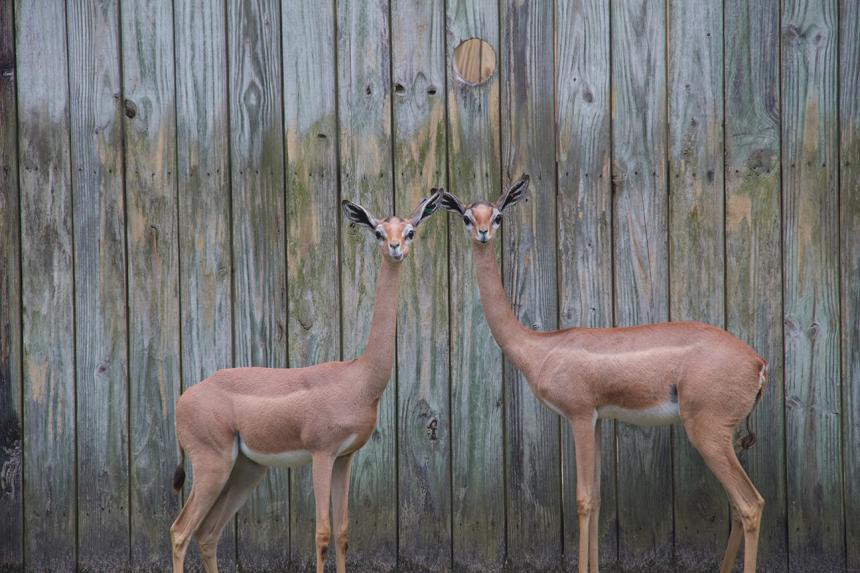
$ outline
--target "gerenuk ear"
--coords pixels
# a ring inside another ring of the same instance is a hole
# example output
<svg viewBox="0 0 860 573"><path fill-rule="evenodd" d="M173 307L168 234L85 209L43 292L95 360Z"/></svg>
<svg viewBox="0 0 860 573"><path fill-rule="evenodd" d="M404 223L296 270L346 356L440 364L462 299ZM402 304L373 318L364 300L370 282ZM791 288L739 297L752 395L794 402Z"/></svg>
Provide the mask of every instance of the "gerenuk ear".
<svg viewBox="0 0 860 573"><path fill-rule="evenodd" d="M431 189L431 195L423 199L409 216L408 221L416 228L425 219L431 216L436 210L439 204L439 199L443 190L435 188Z"/></svg>
<svg viewBox="0 0 860 573"><path fill-rule="evenodd" d="M495 204L496 208L500 211L504 212L506 208L519 202L525 198L528 188L530 179L528 174L525 174L505 192L499 197Z"/></svg>
<svg viewBox="0 0 860 573"><path fill-rule="evenodd" d="M371 230L375 230L379 223L377 219L366 209L360 205L344 199L341 204L346 218L353 223L366 227Z"/></svg>
<svg viewBox="0 0 860 573"><path fill-rule="evenodd" d="M452 194L445 191L442 191L440 202L441 207L449 211L457 213L461 215L465 212L465 208L458 198Z"/></svg>

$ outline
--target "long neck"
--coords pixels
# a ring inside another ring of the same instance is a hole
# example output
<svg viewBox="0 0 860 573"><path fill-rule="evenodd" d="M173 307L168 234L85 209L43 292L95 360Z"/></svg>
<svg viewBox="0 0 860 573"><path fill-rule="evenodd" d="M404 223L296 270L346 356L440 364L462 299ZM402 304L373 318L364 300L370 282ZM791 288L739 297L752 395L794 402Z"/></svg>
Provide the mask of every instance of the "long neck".
<svg viewBox="0 0 860 573"><path fill-rule="evenodd" d="M386 257L382 256L382 262L377 281L376 295L369 337L363 354L360 359L369 369L367 394L375 399L379 398L385 390L391 376L395 352L396 334L396 323L398 303L398 295L400 276L399 265L392 262Z"/></svg>
<svg viewBox="0 0 860 573"><path fill-rule="evenodd" d="M530 348L534 332L521 324L510 307L501 278L494 251L491 244L483 244L472 241L473 256L484 314L494 338L508 359L520 370L525 372Z"/></svg>

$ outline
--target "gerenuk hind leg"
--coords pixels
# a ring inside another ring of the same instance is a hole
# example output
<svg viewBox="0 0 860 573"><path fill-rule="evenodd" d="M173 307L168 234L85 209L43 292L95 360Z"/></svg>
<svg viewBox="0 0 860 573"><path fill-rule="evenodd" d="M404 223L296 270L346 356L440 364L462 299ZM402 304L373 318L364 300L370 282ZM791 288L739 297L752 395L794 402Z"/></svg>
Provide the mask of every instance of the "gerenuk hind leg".
<svg viewBox="0 0 860 573"><path fill-rule="evenodd" d="M764 500L749 479L737 458L734 450L732 425L699 418L695 423L684 420L689 439L699 451L709 468L724 487L732 507L733 523L723 563L723 571L730 570L740 542L740 535L737 520L743 529L744 547L744 573L754 573L756 569L757 549L761 517L763 512Z"/></svg>

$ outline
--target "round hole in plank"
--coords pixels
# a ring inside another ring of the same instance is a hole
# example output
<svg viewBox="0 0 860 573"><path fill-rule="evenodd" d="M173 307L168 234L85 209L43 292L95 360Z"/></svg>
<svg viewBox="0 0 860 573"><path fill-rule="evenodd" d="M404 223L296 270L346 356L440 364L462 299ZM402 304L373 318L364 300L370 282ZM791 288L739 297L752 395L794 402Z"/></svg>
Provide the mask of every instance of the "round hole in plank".
<svg viewBox="0 0 860 573"><path fill-rule="evenodd" d="M496 63L496 55L492 46L479 38L471 38L460 43L454 50L454 69L459 80L470 85L478 85L486 82L494 74Z"/></svg>

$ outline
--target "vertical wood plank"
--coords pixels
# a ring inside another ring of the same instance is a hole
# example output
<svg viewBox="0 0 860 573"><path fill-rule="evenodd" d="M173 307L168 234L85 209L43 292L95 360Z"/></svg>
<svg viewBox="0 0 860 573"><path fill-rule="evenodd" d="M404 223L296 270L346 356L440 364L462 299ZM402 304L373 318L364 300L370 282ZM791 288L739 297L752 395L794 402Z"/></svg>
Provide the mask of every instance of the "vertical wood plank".
<svg viewBox="0 0 860 573"><path fill-rule="evenodd" d="M285 137L287 149L287 274L289 287L288 350L290 367L301 367L339 359L340 352L339 248L337 234L341 212L338 202L338 191L335 29L334 0L286 0L281 4L284 16L282 23L285 107ZM310 465L291 470L291 549L293 565L310 569L315 561L315 506ZM330 559L334 560L336 552L332 550Z"/></svg>
<svg viewBox="0 0 860 573"><path fill-rule="evenodd" d="M234 278L234 326L235 362L237 366L287 367L286 317L287 313L285 244L283 111L280 32L280 3L276 0L244 0L228 3L228 51L233 232ZM270 470L240 512L238 518L238 560L243 571L286 569L289 561L289 472L284 469Z"/></svg>
<svg viewBox="0 0 860 573"><path fill-rule="evenodd" d="M68 36L71 112L72 167L75 272L78 486L77 514L78 532L78 566L88 570L127 569L129 564L128 366L126 295L125 224L123 183L122 122L118 2L110 0L99 3L69 3L68 8Z"/></svg>
<svg viewBox="0 0 860 573"><path fill-rule="evenodd" d="M176 186L174 52L173 12L170 3L154 2L122 3L121 18L125 128L128 272L131 487L131 558L134 569L168 568L170 561L169 527L179 511L179 500L168 484L177 461L174 412L180 389L178 259Z"/></svg>
<svg viewBox="0 0 860 573"><path fill-rule="evenodd" d="M338 95L341 192L342 197L362 204L378 217L388 217L393 212L393 190L392 186L389 6L387 0L375 0L359 3L343 0L337 3ZM376 430L367 444L354 456L350 501L351 512L350 560L365 569L376 571L392 570L397 566L396 383L390 383L381 400ZM340 216L342 260L341 273L343 354L346 359L361 355L368 336L376 288L376 279L381 256L375 243L363 229L350 226Z"/></svg>
<svg viewBox="0 0 860 573"><path fill-rule="evenodd" d="M554 93L554 12L541 5L512 0L502 3L502 105L501 126L503 158L502 185L504 189L524 173L529 173L532 180L528 201L510 210L504 228L504 276L511 303L521 321L536 330L552 330L558 327L556 236L556 189ZM506 361L504 371L506 416L508 561L515 567L543 568L558 563L561 558L561 525L560 421L558 416L538 402L521 373Z"/></svg>
<svg viewBox="0 0 860 573"><path fill-rule="evenodd" d="M76 481L75 425L74 293L72 219L72 199L69 140L69 104L66 41L66 16L63 4L22 1L15 6L18 71L18 153L21 196L23 366L24 496L25 520L25 564L32 570L68 570L76 567L76 527L75 504Z"/></svg>
<svg viewBox="0 0 860 573"><path fill-rule="evenodd" d="M790 561L792 570L842 567L844 563L842 504L839 362L838 177L837 72L837 10L835 1L784 0L782 20L782 104L784 272L787 482Z"/></svg>
<svg viewBox="0 0 860 573"><path fill-rule="evenodd" d="M670 320L696 320L723 327L725 320L724 254L723 95L723 3L719 1L671 0L669 4L668 74L669 78L669 236ZM727 499L723 489L686 436L681 425L673 429L674 526L675 559L685 571L719 569L729 520Z"/></svg>
<svg viewBox="0 0 860 573"><path fill-rule="evenodd" d="M449 242L450 342L453 556L454 569L470 571L499 571L505 563L506 534L502 357L485 321L477 287L469 242L460 219L449 216ZM498 1L446 0L447 35L448 175L449 190L465 202L496 199L501 191L500 138L499 24ZM459 80L452 64L455 49L469 38L482 38L494 51L495 72L482 85L471 85Z"/></svg>
<svg viewBox="0 0 860 573"><path fill-rule="evenodd" d="M613 219L616 323L621 326L665 321L668 317L668 293L666 133L666 14L663 2L616 0L611 7L612 20L613 158L614 214ZM617 428L618 452L619 559L624 568L649 567L667 562L671 558L673 530L671 451L670 428L642 428L620 424Z"/></svg>
<svg viewBox="0 0 860 573"><path fill-rule="evenodd" d="M606 327L612 325L612 255L611 230L612 204L610 174L611 149L610 102L610 21L609 4L598 0L563 0L557 4L556 40L557 67L556 72L558 148L558 185L559 327ZM610 419L602 423L601 498L599 531L600 565L609 567L615 562L617 554L617 512L615 492L616 468L615 425ZM562 464L564 491L564 555L569 568L578 564L578 523L577 519L575 445L569 424L562 420Z"/></svg>
<svg viewBox="0 0 860 573"><path fill-rule="evenodd" d="M398 531L400 567L432 571L448 571L451 565L450 438L449 381L447 218L443 213L422 223L404 269L397 333L399 526ZM446 178L445 100L445 31L444 0L394 0L391 7L393 106L394 119L393 134L395 210L402 217L407 216L432 187L444 187Z"/></svg>
<svg viewBox="0 0 860 573"><path fill-rule="evenodd" d="M179 219L182 223L179 234L179 290L182 346L181 373L183 391L232 363L232 321L229 145L229 126L227 92L226 3L221 0L183 0L174 4L176 64L177 150L177 190ZM227 570L235 568L235 531L232 520L223 533L218 548L219 565ZM188 462L185 498L189 494L194 475ZM200 566L197 550L193 549L188 564L197 570Z"/></svg>
<svg viewBox="0 0 860 573"><path fill-rule="evenodd" d="M744 0L725 0L726 158L726 328L749 344L769 362L769 383L752 416L751 426L759 442L740 457L749 476L765 500L759 543L759 569L781 572L787 566L784 421L783 410L782 275L780 204L780 155L779 0L751 3Z"/></svg>
<svg viewBox="0 0 860 573"><path fill-rule="evenodd" d="M0 115L3 119L3 127L0 131L0 236L4 237L0 251L0 477L0 523L4 524L7 533L0 537L0 569L18 570L23 568L23 542L22 439L22 392L21 361L22 339L21 323L20 226L20 199L18 183L15 35L14 2L3 2L0 6Z"/></svg>
<svg viewBox="0 0 860 573"><path fill-rule="evenodd" d="M849 570L860 569L860 4L851 0L843 0L840 4L839 20L840 28L839 82L840 90L839 98L840 152L841 243L842 293L842 374L844 434L844 514L846 518L847 566Z"/></svg>

